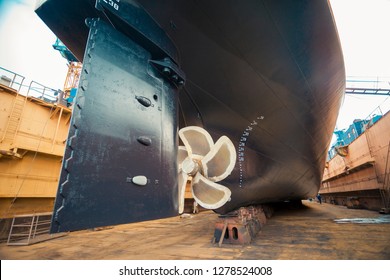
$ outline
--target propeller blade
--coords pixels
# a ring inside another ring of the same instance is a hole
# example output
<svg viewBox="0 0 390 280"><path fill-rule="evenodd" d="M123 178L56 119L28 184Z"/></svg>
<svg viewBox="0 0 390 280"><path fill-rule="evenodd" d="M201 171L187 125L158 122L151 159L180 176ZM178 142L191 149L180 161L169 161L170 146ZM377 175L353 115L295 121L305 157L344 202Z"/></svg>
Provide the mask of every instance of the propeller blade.
<svg viewBox="0 0 390 280"><path fill-rule="evenodd" d="M185 146L190 157L197 158L199 159L209 153L214 144L211 136L207 131L200 127L193 126L189 126L179 130L179 136Z"/></svg>
<svg viewBox="0 0 390 280"><path fill-rule="evenodd" d="M183 161L187 158L188 154L186 149L185 146L179 146L178 151L178 157L177 155L178 161L178 169L180 173L181 169L182 165L181 167Z"/></svg>
<svg viewBox="0 0 390 280"><path fill-rule="evenodd" d="M201 161L203 169L204 175L206 177L210 180L216 182L220 181L226 178L233 171L236 161L236 151L234 146L231 140L225 136L221 136L215 144L212 149Z"/></svg>
<svg viewBox="0 0 390 280"><path fill-rule="evenodd" d="M180 172L178 178L178 187L179 205L179 214L181 214L184 212L185 198L185 194L188 177L188 175L182 172Z"/></svg>
<svg viewBox="0 0 390 280"><path fill-rule="evenodd" d="M199 173L193 178L192 184L192 194L196 202L203 207L207 209L216 209L224 205L229 200L231 195L231 191L226 187L217 183L211 181L207 179Z"/></svg>

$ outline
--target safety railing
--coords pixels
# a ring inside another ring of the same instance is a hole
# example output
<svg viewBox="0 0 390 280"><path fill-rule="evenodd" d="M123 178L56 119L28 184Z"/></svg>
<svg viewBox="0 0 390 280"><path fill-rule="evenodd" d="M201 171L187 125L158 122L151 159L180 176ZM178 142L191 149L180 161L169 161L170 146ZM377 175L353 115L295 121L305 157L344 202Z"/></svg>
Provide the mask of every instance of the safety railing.
<svg viewBox="0 0 390 280"><path fill-rule="evenodd" d="M38 213L31 215L18 215L13 218L7 242L7 245L28 245L36 242L37 237L43 234L49 234L52 212L46 213Z"/></svg>
<svg viewBox="0 0 390 280"><path fill-rule="evenodd" d="M20 91L24 81L25 77L18 74L7 69L0 67L0 84L2 84L9 87L14 89L18 91Z"/></svg>
<svg viewBox="0 0 390 280"><path fill-rule="evenodd" d="M34 97L42 100L48 102L53 103L57 101L57 96L59 92L58 90L55 90L37 82L33 81L31 81L29 86L27 90L27 96Z"/></svg>
<svg viewBox="0 0 390 280"><path fill-rule="evenodd" d="M348 76L346 79L346 88L368 89L389 89L390 87L390 77L368 76Z"/></svg>
<svg viewBox="0 0 390 280"><path fill-rule="evenodd" d="M25 77L9 70L4 68L0 67L0 84L16 90L20 94L26 97L33 97L44 101L50 103L60 103L61 105L68 106L66 99L64 102L64 95L63 91L53 89L35 81L31 81L27 86L26 84Z"/></svg>

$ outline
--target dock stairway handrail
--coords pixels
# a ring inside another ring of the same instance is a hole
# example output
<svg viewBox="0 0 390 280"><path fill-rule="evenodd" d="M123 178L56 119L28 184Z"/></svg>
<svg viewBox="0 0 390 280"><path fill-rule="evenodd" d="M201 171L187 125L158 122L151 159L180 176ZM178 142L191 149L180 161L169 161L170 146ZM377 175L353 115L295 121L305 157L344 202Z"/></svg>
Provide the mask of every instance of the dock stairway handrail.
<svg viewBox="0 0 390 280"><path fill-rule="evenodd" d="M46 212L44 213L37 213L25 215L18 215L14 216L12 222L7 242L7 245L28 245L34 243L36 243L34 239L43 234L49 234L49 231L51 222L52 212Z"/></svg>

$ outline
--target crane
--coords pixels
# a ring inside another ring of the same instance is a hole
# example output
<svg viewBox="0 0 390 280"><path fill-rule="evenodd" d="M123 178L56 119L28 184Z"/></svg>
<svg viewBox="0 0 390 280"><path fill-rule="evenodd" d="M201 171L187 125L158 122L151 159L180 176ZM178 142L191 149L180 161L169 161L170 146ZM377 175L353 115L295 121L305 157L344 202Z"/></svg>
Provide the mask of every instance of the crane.
<svg viewBox="0 0 390 280"><path fill-rule="evenodd" d="M53 48L59 51L64 58L68 61L68 70L63 89L64 93L63 97L67 100L68 104L73 102L74 98L75 98L79 81L82 68L82 63L78 61L78 60L62 42L57 38L55 43L53 44Z"/></svg>

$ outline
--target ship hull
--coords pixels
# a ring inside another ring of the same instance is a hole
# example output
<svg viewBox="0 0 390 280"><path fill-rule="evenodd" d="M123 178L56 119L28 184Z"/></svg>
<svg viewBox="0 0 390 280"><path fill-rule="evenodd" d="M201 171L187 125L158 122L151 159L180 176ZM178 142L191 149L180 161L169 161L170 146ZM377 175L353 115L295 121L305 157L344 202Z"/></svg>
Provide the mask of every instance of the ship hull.
<svg viewBox="0 0 390 280"><path fill-rule="evenodd" d="M178 51L177 62L186 75L186 83L179 93L179 127L195 125L204 127L215 140L224 134L231 139L237 149L237 161L232 174L220 183L232 190L231 200L215 211L219 213L226 213L243 206L289 200L296 200L314 196L320 188L327 152L343 96L345 85L345 73L340 43L331 10L327 1L243 1L239 4L235 1L149 1L141 0L133 4L150 15L172 41ZM89 29L82 24L85 18L102 16L94 7L94 1L60 1L50 0L38 9L37 13L78 58L82 61Z"/></svg>
<svg viewBox="0 0 390 280"><path fill-rule="evenodd" d="M168 33L180 52L180 63L187 76L186 88L179 95L181 110L181 126L198 125L209 131L215 140L225 134L234 142L237 152L237 162L233 173L221 183L232 191L231 201L216 211L223 214L242 206L279 201L300 199L315 196L320 186L327 152L343 96L345 76L342 54L337 33L327 1L260 1L224 2L223 6L217 1L185 2L173 1L159 5L148 1L140 1L145 8Z"/></svg>

